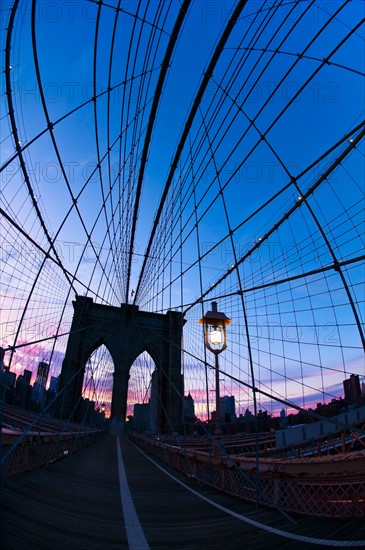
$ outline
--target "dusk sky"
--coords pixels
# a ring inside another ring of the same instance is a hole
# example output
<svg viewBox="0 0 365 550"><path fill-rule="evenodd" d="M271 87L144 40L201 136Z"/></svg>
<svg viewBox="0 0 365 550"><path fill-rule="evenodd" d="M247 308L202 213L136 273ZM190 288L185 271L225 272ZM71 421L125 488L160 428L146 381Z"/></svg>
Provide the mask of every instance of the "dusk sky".
<svg viewBox="0 0 365 550"><path fill-rule="evenodd" d="M34 3L22 0L11 25L11 2L1 3L2 51L10 40L10 65L2 57L1 98L1 175L2 203L1 346L20 346L13 355L9 350L5 360L18 375L27 367L35 372L39 359L51 360L52 374L59 374L71 324L75 294L86 295L103 304L135 303L143 310L166 312L169 308L185 312L184 343L185 394L192 393L200 416L206 417L206 394L213 403L214 372L203 364L213 365L213 356L205 355L200 320L213 299L232 321L227 333L228 349L220 356L222 395L235 394L238 414L252 407L253 384L274 398L258 397L260 407L276 413L283 407L276 397L307 407L343 395L342 381L352 373L365 377L363 355L364 313L364 1L247 1L230 27L229 21L238 5L237 1L192 1L184 18L162 82L163 64L183 2L130 2L56 1L38 0ZM113 364L105 348L92 356L93 381L84 381L98 402L109 401ZM153 366L144 355L134 366L130 384L131 402L146 394ZM230 379L229 375L244 382L247 387Z"/></svg>

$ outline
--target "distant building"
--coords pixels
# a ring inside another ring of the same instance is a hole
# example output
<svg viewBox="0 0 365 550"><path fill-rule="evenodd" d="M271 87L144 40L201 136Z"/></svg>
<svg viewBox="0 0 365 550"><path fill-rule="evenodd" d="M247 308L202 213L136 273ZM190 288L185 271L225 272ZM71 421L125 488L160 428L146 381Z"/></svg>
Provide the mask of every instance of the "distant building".
<svg viewBox="0 0 365 550"><path fill-rule="evenodd" d="M194 400L189 391L188 395L183 397L183 421L186 422L191 422L195 421L195 407Z"/></svg>
<svg viewBox="0 0 365 550"><path fill-rule="evenodd" d="M283 408L280 412L280 428L283 429L287 427L288 425L288 420L285 409Z"/></svg>
<svg viewBox="0 0 365 550"><path fill-rule="evenodd" d="M345 400L351 403L355 403L359 404L361 399L361 392L359 375L351 374L350 378L344 380L343 383L345 396Z"/></svg>
<svg viewBox="0 0 365 550"><path fill-rule="evenodd" d="M158 429L158 417L157 419L158 413L158 372L156 368L152 374L151 381L151 391L149 404L150 406L149 412L150 432L153 433L157 433Z"/></svg>
<svg viewBox="0 0 365 550"><path fill-rule="evenodd" d="M14 389L16 377L16 373L11 371L10 372L10 367L3 365L3 368L1 374L1 384L9 388L10 389Z"/></svg>
<svg viewBox="0 0 365 550"><path fill-rule="evenodd" d="M45 393L45 402L44 404L47 408L48 413L50 414L54 414L55 412L55 405L56 407L55 399L57 394L59 378L57 377L51 376L49 388L48 389Z"/></svg>
<svg viewBox="0 0 365 550"><path fill-rule="evenodd" d="M2 385L7 387L10 389L14 389L15 385L16 377L16 373L11 371L10 372L10 367L3 365L3 366L0 377L0 381Z"/></svg>
<svg viewBox="0 0 365 550"><path fill-rule="evenodd" d="M21 408L26 409L31 409L32 388L30 384L32 372L26 369L23 372L23 374L18 376L16 382L15 394L16 394L15 404Z"/></svg>
<svg viewBox="0 0 365 550"><path fill-rule="evenodd" d="M59 378L54 376L51 376L49 388L49 391L57 392L58 390L58 386Z"/></svg>
<svg viewBox="0 0 365 550"><path fill-rule="evenodd" d="M248 408L247 408L243 416L242 417L244 421L250 421L254 419L254 416Z"/></svg>
<svg viewBox="0 0 365 550"><path fill-rule="evenodd" d="M150 427L150 404L134 404L133 418L133 422L134 430L139 433L143 433L149 431Z"/></svg>
<svg viewBox="0 0 365 550"><path fill-rule="evenodd" d="M81 423L87 425L92 425L94 424L96 420L95 407L95 401L90 400L87 398L85 398L81 400Z"/></svg>
<svg viewBox="0 0 365 550"><path fill-rule="evenodd" d="M20 376L22 376L25 383L29 385L30 385L31 381L32 373L32 371L26 369L23 371L23 375Z"/></svg>
<svg viewBox="0 0 365 550"><path fill-rule="evenodd" d="M235 420L236 418L235 405L235 397L233 396L225 396L221 398L220 399L220 413L221 417L224 422L230 422Z"/></svg>
<svg viewBox="0 0 365 550"><path fill-rule="evenodd" d="M40 387L44 389L45 389L48 377L49 371L49 364L44 362L40 362L38 366L37 373L36 384Z"/></svg>
<svg viewBox="0 0 365 550"><path fill-rule="evenodd" d="M37 369L37 376L36 380L34 384L32 395L32 400L34 401L36 409L42 409L44 404L45 398L46 385L48 377L49 371L49 364L44 362L40 362Z"/></svg>
<svg viewBox="0 0 365 550"><path fill-rule="evenodd" d="M3 365L2 369L0 373L0 387L1 385L0 394L0 399L4 399L8 403L13 404L15 396L15 391L14 386L15 388L16 373L11 371L8 366Z"/></svg>

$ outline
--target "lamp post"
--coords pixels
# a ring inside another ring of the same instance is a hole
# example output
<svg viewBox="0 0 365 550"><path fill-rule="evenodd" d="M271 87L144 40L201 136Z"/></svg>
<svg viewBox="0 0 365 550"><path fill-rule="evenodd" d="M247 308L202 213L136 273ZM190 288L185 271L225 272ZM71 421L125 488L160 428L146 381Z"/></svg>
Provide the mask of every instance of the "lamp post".
<svg viewBox="0 0 365 550"><path fill-rule="evenodd" d="M215 358L216 411L216 415L215 436L221 436L222 432L220 410L219 370L219 366L218 355L227 348L226 339L226 328L232 321L224 313L217 310L217 302L213 301L211 305L212 310L207 312L199 321L199 324L203 324L204 328L204 336L205 346L214 354Z"/></svg>

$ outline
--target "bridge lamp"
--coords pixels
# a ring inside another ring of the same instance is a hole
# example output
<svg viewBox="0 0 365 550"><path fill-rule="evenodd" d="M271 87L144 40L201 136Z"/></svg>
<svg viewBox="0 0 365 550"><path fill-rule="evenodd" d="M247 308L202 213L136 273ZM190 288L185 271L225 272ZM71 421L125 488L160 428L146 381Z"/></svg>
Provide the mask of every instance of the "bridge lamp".
<svg viewBox="0 0 365 550"><path fill-rule="evenodd" d="M199 321L199 324L203 324L204 330L205 347L215 355L215 371L216 393L216 415L215 436L221 436L222 434L220 411L219 368L218 355L227 348L226 339L226 328L232 321L224 313L217 310L217 302L213 301L211 305L212 310L207 312Z"/></svg>

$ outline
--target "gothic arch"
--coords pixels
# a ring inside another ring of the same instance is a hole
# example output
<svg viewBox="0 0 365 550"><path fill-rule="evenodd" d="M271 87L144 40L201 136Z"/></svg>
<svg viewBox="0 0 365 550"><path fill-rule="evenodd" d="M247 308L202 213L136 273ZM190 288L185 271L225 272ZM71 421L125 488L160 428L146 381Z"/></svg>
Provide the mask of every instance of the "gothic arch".
<svg viewBox="0 0 365 550"><path fill-rule="evenodd" d="M59 417L79 420L79 405L86 361L93 351L103 344L108 350L114 362L114 377L112 397L111 416L113 425L123 425L126 413L129 371L134 361L143 351L147 351L155 363L157 371L158 411L158 432L170 431L172 425L174 430L179 430L181 422L181 397L183 390L181 370L181 343L183 320L181 313L169 311L165 314L157 314L140 311L137 306L122 304L119 308L94 303L91 298L78 296L73 303L74 313L70 334L60 376L60 386L61 394L58 406Z"/></svg>
<svg viewBox="0 0 365 550"><path fill-rule="evenodd" d="M145 352L149 355L156 365L158 364L158 357L155 352L154 347L149 345L150 344L147 344L142 348L133 356L132 355L132 360L131 365L135 362L137 358Z"/></svg>
<svg viewBox="0 0 365 550"><path fill-rule="evenodd" d="M85 364L95 351L101 347L102 346L104 346L112 357L113 363L115 366L115 358L114 358L112 353L111 346L106 342L104 338L100 338L96 340L95 339L95 344L94 344L88 349L86 349L84 356L80 359L80 364Z"/></svg>

